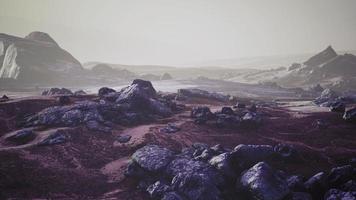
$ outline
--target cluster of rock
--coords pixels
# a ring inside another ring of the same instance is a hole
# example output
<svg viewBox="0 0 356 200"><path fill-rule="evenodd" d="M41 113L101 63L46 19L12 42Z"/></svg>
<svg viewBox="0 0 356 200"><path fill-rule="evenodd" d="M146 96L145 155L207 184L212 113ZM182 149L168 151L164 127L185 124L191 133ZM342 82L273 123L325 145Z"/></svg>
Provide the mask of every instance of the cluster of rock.
<svg viewBox="0 0 356 200"><path fill-rule="evenodd" d="M85 94L87 93L82 90L78 90L74 92L73 93L70 89L64 88L51 88L47 90L44 90L41 95L44 96L57 96L64 95L69 96L73 95L77 96L82 95L87 95Z"/></svg>
<svg viewBox="0 0 356 200"><path fill-rule="evenodd" d="M325 196L326 200L339 199L356 199L356 186L354 178L355 167L351 165L347 165L334 168L329 172L321 172L307 179L300 175L291 175L280 170L273 169L268 163L270 160L277 159L287 162L293 162L300 161L300 155L292 146L280 144L275 146L265 145L238 145L232 150L226 149L219 145L211 147L205 144L197 143L191 147L183 149L181 152L177 153L165 148L155 145L147 145L136 151L131 157L131 161L126 170L126 176L135 178L140 180L138 188L148 192L152 199L173 200L209 200L232 199L279 200L286 199L301 199L306 200L317 199L321 199Z"/></svg>
<svg viewBox="0 0 356 200"><path fill-rule="evenodd" d="M0 98L0 102L4 102L9 100L10 98L8 96L4 95Z"/></svg>
<svg viewBox="0 0 356 200"><path fill-rule="evenodd" d="M230 97L230 96L217 93L213 92L209 92L204 90L198 89L179 89L177 95L177 100L185 100L191 98L201 98L214 100L218 101L225 102L229 101Z"/></svg>
<svg viewBox="0 0 356 200"><path fill-rule="evenodd" d="M89 129L107 132L110 131L113 124L132 125L150 121L159 117L165 117L170 116L173 112L177 111L180 107L170 100L159 98L151 83L147 81L136 79L131 85L118 92L109 88L101 88L99 91L100 100L94 101L79 101L69 105L49 107L26 119L24 125L28 127L37 126L77 126L84 123Z"/></svg>
<svg viewBox="0 0 356 200"><path fill-rule="evenodd" d="M349 104L354 104L356 101L356 96L352 95L348 95L340 96L335 92L329 89L325 89L321 94L320 97L316 98L314 101L314 103L322 107L329 107L330 112L335 112L344 113L343 115L343 119L347 121L354 122L356 122L356 108L353 108L346 110L346 106Z"/></svg>
<svg viewBox="0 0 356 200"><path fill-rule="evenodd" d="M230 107L222 107L221 111L213 113L208 107L204 106L196 107L191 110L191 116L196 124L204 124L208 122L215 122L216 126L222 128L226 128L249 127L257 127L262 124L262 118L261 114L257 112L256 104L252 104L248 109L245 104L238 104L232 108Z"/></svg>

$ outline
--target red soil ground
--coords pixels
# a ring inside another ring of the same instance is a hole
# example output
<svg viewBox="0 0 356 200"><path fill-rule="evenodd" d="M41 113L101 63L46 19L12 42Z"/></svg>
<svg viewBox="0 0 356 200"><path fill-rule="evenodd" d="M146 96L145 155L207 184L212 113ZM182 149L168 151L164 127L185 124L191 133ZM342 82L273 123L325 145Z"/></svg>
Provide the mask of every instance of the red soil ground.
<svg viewBox="0 0 356 200"><path fill-rule="evenodd" d="M117 126L111 134L106 133L89 131L84 127L66 129L67 134L71 137L69 142L62 144L50 146L36 146L31 144L19 146L4 141L5 136L16 129L16 121L26 114L35 113L46 107L52 106L57 104L53 97L36 97L0 103L0 198L26 198L83 199L147 199L146 195L136 189L136 180L124 177L123 173L131 154L137 149L147 144L158 144L177 151L196 142L202 142L210 145L221 144L226 147L232 148L239 144L271 144L284 143L293 144L301 152L304 162L289 164L276 160L271 161L272 165L291 174L295 173L309 176L337 165L345 163L351 158L356 156L356 125L344 122L340 113L333 113L315 107L297 106L290 103L274 108L262 108L258 110L264 114L264 125L257 129L236 129L236 130L216 128L214 124L198 125L194 124L189 116L191 107L204 104L216 109L220 108L223 104L216 102L196 100L188 103L186 111L172 117L149 124L133 127L123 127ZM162 133L158 130L168 123L176 123L182 130L172 134ZM331 125L323 131L315 128L313 122L317 119L322 119ZM132 139L127 144L120 144L115 139L119 134L131 135ZM39 128L37 135L45 134L48 130Z"/></svg>

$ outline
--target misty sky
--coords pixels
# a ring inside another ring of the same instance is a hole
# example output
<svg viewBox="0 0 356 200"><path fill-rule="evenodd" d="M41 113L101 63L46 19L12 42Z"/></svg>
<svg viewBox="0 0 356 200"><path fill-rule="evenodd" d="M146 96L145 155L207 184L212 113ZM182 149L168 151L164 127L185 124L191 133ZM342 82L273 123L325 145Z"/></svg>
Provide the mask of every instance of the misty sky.
<svg viewBox="0 0 356 200"><path fill-rule="evenodd" d="M323 49L330 44L337 50L356 50L356 0L139 0L0 0L0 32L17 35L22 37L35 30L47 32L65 49L71 53L82 62L89 61L101 61L126 64L146 64L179 65L218 59L316 52Z"/></svg>

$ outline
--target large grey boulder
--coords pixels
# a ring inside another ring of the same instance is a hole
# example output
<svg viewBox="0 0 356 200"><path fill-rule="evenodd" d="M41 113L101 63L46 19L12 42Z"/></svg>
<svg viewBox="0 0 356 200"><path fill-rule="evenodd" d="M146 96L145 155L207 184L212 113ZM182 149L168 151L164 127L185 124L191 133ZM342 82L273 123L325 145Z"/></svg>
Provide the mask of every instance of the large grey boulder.
<svg viewBox="0 0 356 200"><path fill-rule="evenodd" d="M153 87L151 82L139 79L135 79L130 86L125 87L119 92L120 94L116 100L116 103L121 104L125 104L131 110L137 112L145 113L154 114L162 116L168 116L172 114L172 110L169 106L162 102L157 99L157 92Z"/></svg>
<svg viewBox="0 0 356 200"><path fill-rule="evenodd" d="M290 192L286 181L284 177L276 171L273 170L268 164L264 162L260 162L242 174L240 181L241 186L248 194L251 199L262 200L281 200L285 198Z"/></svg>
<svg viewBox="0 0 356 200"><path fill-rule="evenodd" d="M242 170L250 167L254 165L259 162L264 161L274 155L274 148L270 145L248 145L240 144L234 148L233 153L238 162L240 167Z"/></svg>
<svg viewBox="0 0 356 200"><path fill-rule="evenodd" d="M169 163L170 163L173 158L173 152L165 148L160 147L156 145L147 145L137 150L132 156L132 161L137 163L141 168L149 172L159 172L160 170L164 170Z"/></svg>
<svg viewBox="0 0 356 200"><path fill-rule="evenodd" d="M222 200L221 193L213 179L205 174L199 173L180 173L174 177L172 181L172 188L177 191L183 194L190 200Z"/></svg>

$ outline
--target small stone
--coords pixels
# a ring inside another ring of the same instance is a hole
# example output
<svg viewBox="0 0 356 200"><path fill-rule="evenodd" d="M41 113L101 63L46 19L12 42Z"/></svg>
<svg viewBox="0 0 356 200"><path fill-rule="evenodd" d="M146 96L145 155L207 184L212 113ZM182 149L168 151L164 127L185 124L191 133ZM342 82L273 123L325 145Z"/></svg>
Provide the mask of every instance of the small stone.
<svg viewBox="0 0 356 200"><path fill-rule="evenodd" d="M129 142L132 136L128 135L121 135L117 137L117 141L121 143L125 143Z"/></svg>

